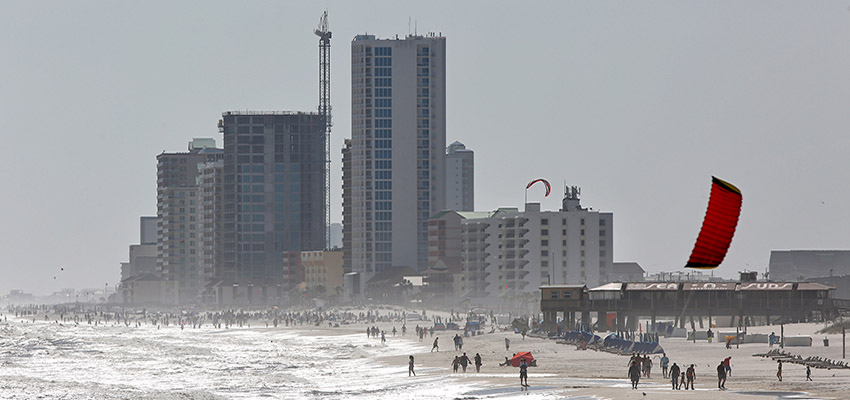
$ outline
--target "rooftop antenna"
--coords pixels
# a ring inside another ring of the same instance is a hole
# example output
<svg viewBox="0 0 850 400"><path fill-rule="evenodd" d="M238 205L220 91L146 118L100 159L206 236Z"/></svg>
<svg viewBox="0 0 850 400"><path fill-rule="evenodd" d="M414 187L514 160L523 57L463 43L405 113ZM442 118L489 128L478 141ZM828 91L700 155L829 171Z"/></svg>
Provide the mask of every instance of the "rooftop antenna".
<svg viewBox="0 0 850 400"><path fill-rule="evenodd" d="M326 10L321 16L318 27L313 33L319 37L319 100L318 111L322 118L324 125L323 133L326 147L325 152L325 189L324 191L326 239L325 249L330 249L330 169L331 160L330 156L331 136L331 128L332 124L331 117L330 81L331 77L330 70L330 51L331 45L330 41L332 34L329 30L328 21L328 11Z"/></svg>

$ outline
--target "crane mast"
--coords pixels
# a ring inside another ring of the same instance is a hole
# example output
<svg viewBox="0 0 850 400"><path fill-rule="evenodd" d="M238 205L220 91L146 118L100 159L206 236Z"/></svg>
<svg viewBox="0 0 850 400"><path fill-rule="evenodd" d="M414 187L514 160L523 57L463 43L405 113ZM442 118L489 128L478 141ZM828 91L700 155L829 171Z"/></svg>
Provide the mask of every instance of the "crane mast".
<svg viewBox="0 0 850 400"><path fill-rule="evenodd" d="M328 13L326 10L321 16L318 28L314 30L314 34L319 37L319 99L318 112L322 117L324 125L324 129L323 133L325 142L325 188L324 192L326 228L326 238L325 248L329 250L331 246L330 215L330 168L331 164L330 151L331 143L330 138L332 122L331 124L330 81L331 77L330 72L330 41L332 34L329 30L328 25Z"/></svg>

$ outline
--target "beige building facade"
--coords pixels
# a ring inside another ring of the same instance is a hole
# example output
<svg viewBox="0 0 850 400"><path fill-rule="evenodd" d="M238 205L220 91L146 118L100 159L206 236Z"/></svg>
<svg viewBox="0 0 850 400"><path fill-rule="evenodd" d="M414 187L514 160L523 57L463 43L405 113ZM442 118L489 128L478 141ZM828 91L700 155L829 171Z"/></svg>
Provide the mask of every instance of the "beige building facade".
<svg viewBox="0 0 850 400"><path fill-rule="evenodd" d="M320 286L324 287L327 294L334 294L337 287L343 288L343 252L340 250L326 250L324 251L305 251L301 253L301 262L304 268L305 282L307 288L314 288Z"/></svg>

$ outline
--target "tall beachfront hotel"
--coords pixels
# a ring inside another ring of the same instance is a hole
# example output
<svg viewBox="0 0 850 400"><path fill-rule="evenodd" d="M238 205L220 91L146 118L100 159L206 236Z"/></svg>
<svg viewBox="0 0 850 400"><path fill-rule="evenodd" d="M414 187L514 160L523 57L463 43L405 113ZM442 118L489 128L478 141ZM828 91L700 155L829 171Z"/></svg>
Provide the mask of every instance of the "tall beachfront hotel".
<svg viewBox="0 0 850 400"><path fill-rule="evenodd" d="M429 216L445 207L445 150L446 146L445 85L445 38L432 33L424 36L410 35L404 38L378 39L372 35L357 35L352 42L352 134L349 147L350 167L345 169L343 179L351 185L343 201L350 207L350 227L345 228L344 247L351 249L350 269L357 277L352 294L361 295L369 279L384 268L406 266L421 270L427 268L428 252L427 228Z"/></svg>

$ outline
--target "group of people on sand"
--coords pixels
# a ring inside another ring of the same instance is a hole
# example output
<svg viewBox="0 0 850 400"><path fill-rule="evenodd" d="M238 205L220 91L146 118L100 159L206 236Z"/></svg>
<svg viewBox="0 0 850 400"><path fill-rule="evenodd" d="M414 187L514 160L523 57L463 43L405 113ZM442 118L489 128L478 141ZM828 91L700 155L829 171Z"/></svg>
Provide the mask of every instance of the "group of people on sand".
<svg viewBox="0 0 850 400"><path fill-rule="evenodd" d="M663 353L660 360L663 378L671 380L672 390L682 390L684 385L684 390L694 390L694 384L696 380L696 371L695 364L691 364L684 370L675 361L668 369L669 359L665 353ZM633 353L629 361L628 377L630 378L632 389L637 389L639 382L642 377L651 378L652 359L648 356L643 356ZM720 362L717 368L718 378L718 389L725 389L725 383L728 376L731 376L731 357L727 357Z"/></svg>
<svg viewBox="0 0 850 400"><path fill-rule="evenodd" d="M467 367L474 362L476 372L480 372L480 369L483 364L482 362L482 358L479 353L475 353L474 359L470 359L465 352L460 356L455 356L451 364L454 373L458 372L459 368L462 368L463 373L466 373Z"/></svg>

